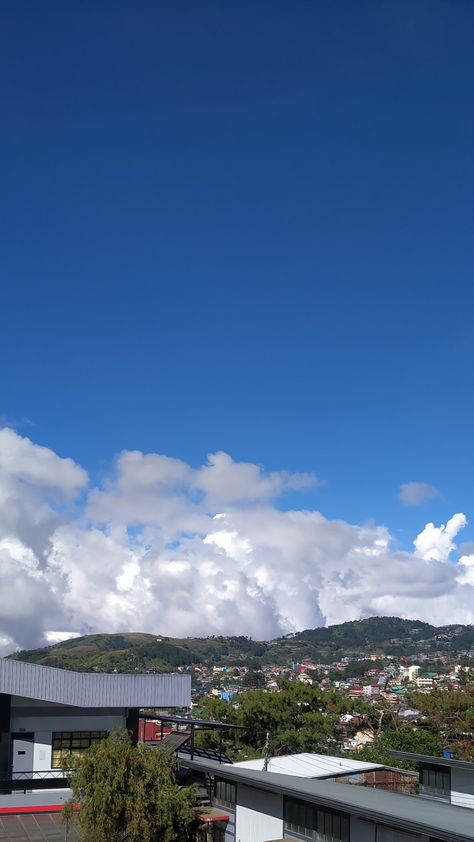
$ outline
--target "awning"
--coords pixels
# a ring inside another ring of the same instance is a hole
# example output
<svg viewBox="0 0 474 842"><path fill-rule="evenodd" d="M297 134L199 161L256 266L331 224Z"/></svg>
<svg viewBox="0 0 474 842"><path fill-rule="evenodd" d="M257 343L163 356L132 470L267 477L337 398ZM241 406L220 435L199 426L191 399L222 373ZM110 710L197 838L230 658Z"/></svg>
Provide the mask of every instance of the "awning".
<svg viewBox="0 0 474 842"><path fill-rule="evenodd" d="M229 814L227 814L220 809L213 807L202 807L200 808L196 808L196 819L202 823L218 822L223 821L229 821Z"/></svg>

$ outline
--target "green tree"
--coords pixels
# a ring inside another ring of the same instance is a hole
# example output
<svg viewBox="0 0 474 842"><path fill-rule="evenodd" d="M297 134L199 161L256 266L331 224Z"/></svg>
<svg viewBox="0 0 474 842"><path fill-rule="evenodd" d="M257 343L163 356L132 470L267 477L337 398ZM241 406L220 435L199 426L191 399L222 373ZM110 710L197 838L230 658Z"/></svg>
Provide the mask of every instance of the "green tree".
<svg viewBox="0 0 474 842"><path fill-rule="evenodd" d="M71 777L72 803L81 805L77 815L81 842L164 842L183 842L190 839L190 829L194 817L193 808L196 794L194 787L182 788L176 783L174 761L164 751L149 748L143 745L134 746L126 733L115 732L80 756L65 758L65 766L72 767ZM71 811L71 806L65 812L65 822L70 821Z"/></svg>
<svg viewBox="0 0 474 842"><path fill-rule="evenodd" d="M262 672L254 671L248 671L244 677L242 681L242 686L249 688L261 688L265 687L266 683L264 674Z"/></svg>
<svg viewBox="0 0 474 842"><path fill-rule="evenodd" d="M354 758L370 762L379 763L406 768L416 768L416 764L392 757L388 751L393 750L438 756L442 754L442 745L438 736L418 728L414 728L410 725L399 731L388 730L381 733L373 742L354 754Z"/></svg>

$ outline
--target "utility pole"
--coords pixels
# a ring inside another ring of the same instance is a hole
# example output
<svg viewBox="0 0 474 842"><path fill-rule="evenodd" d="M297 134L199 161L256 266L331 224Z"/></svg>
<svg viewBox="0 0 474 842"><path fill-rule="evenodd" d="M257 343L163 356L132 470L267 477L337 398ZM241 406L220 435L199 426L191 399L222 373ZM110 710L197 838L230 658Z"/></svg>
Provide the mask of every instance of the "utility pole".
<svg viewBox="0 0 474 842"><path fill-rule="evenodd" d="M266 731L266 738L264 750L264 758L263 771L268 771L268 765L270 757L270 732Z"/></svg>

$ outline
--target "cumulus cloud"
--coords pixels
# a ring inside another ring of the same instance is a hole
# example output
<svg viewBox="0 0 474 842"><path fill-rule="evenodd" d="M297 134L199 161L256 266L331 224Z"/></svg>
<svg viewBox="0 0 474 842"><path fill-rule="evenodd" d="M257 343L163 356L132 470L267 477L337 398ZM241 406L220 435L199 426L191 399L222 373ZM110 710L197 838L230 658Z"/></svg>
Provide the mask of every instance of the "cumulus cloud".
<svg viewBox="0 0 474 842"><path fill-rule="evenodd" d="M466 516L462 513L457 513L447 523L437 527L433 523L429 522L417 537L414 542L415 549L417 554L424 559L447 562L452 552L456 547L454 539L460 531L466 526L467 522Z"/></svg>
<svg viewBox="0 0 474 842"><path fill-rule="evenodd" d="M439 496L439 492L436 487L425 482L409 482L403 484L400 486L399 495L400 500L406 505L411 506L418 506L427 501L434 499Z"/></svg>
<svg viewBox="0 0 474 842"><path fill-rule="evenodd" d="M379 614L393 614L439 622L474 622L474 560L469 553L452 562L456 536L467 523L464 514L456 514L444 525L427 524L415 539L413 553L397 550L388 528L375 524L354 524L326 518L321 512L279 508L274 501L287 490L303 489L318 481L311 474L269 473L257 464L236 462L226 453L211 454L203 466L193 467L180 459L128 450L118 456L110 473L97 488L88 487L88 477L81 467L9 430L2 430L0 442L0 589L7 597L0 607L0 653L90 632L140 630L176 636L237 633L265 639L294 630Z"/></svg>

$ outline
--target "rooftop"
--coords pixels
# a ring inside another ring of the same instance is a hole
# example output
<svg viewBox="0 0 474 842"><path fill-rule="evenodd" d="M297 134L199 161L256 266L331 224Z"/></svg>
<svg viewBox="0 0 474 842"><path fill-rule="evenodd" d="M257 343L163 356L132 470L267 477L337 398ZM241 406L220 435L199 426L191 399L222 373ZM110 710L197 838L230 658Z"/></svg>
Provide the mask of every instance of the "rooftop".
<svg viewBox="0 0 474 842"><path fill-rule="evenodd" d="M474 842L474 828L471 810L442 803L384 791L320 780L311 780L295 776L250 770L234 765L221 766L216 762L186 759L183 764L192 769L234 781L241 784L306 800L333 809L348 812L367 820L384 823L394 828L431 835L444 842Z"/></svg>
<svg viewBox="0 0 474 842"><path fill-rule="evenodd" d="M173 674L101 674L76 672L49 667L6 658L0 658L0 693L69 706L85 708L136 708L164 706L179 707L189 706L191 697L191 679L189 675Z"/></svg>
<svg viewBox="0 0 474 842"><path fill-rule="evenodd" d="M384 768L384 765L359 761L345 758L308 753L295 754L270 758L268 764L268 772L284 774L313 779L321 779L369 771ZM263 771L264 758L234 763L235 767Z"/></svg>
<svg viewBox="0 0 474 842"><path fill-rule="evenodd" d="M415 753L390 750L389 754L395 758L408 760L416 762L433 764L453 768L461 768L474 772L474 762L459 760L456 759L437 756L426 755Z"/></svg>

